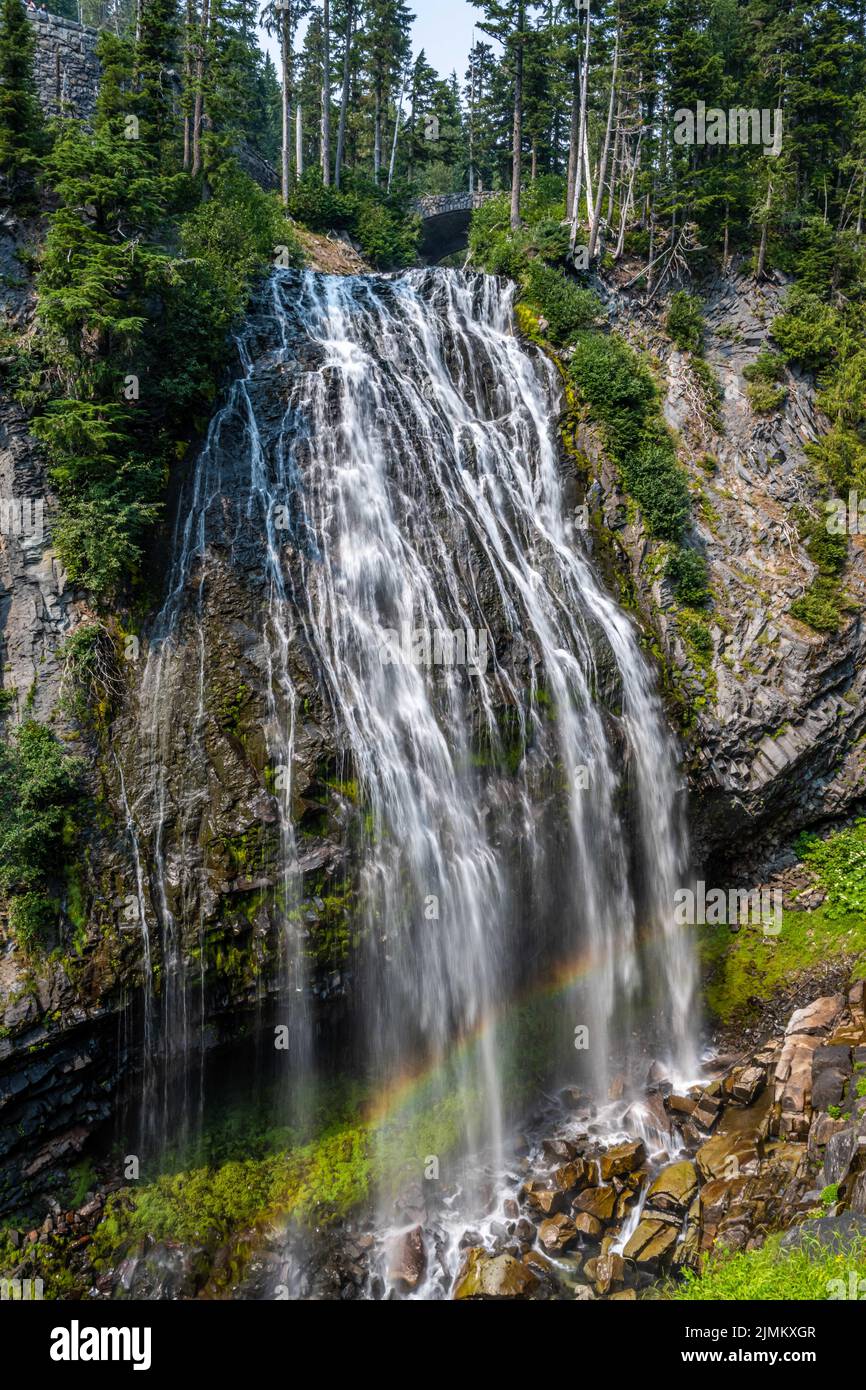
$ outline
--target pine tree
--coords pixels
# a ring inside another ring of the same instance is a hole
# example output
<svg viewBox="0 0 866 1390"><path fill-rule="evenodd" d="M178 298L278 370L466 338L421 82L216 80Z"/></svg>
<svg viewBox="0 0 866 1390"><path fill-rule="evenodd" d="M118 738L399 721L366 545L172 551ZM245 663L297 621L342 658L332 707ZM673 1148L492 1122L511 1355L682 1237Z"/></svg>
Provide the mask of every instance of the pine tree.
<svg viewBox="0 0 866 1390"><path fill-rule="evenodd" d="M179 26L176 0L146 0L141 9L136 58L138 97L136 108L141 120L140 136L153 150L159 168L173 168L172 149L177 137L171 74L175 71L179 54Z"/></svg>

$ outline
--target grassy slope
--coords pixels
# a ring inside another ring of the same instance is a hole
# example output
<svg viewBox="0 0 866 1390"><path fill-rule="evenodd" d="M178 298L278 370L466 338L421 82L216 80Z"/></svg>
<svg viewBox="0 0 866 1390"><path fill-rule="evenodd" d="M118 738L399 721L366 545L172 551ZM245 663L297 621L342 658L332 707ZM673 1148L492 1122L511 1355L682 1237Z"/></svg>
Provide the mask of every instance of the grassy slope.
<svg viewBox="0 0 866 1390"><path fill-rule="evenodd" d="M667 1290L665 1297L682 1301L823 1301L831 1298L850 1297L852 1270L856 1278L853 1287L866 1278L866 1243L844 1251L826 1251L817 1245L794 1251L780 1251L781 1236L770 1237L759 1250L720 1256L709 1262L701 1276L689 1272L681 1283Z"/></svg>
<svg viewBox="0 0 866 1390"><path fill-rule="evenodd" d="M705 974L705 999L712 1014L725 1024L755 1017L760 1011L761 1005L800 974L846 956L856 957L852 979L866 975L866 918L851 913L835 918L823 907L812 911L785 911L779 937L766 937L759 926L743 926L735 933L727 925L699 927L701 959Z"/></svg>

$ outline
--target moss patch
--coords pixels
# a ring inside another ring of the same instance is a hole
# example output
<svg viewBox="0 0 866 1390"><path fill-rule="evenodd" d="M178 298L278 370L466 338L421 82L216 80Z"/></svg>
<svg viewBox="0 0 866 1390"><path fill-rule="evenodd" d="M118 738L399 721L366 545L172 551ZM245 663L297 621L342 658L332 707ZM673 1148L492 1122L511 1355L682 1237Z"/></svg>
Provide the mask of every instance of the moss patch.
<svg viewBox="0 0 866 1390"><path fill-rule="evenodd" d="M725 1024L754 1017L779 989L791 983L798 974L834 959L857 955L866 965L866 918L858 914L831 917L824 906L811 912L784 911L781 931L777 937L764 936L761 926L743 925L734 933L728 925L700 927L700 954L705 973L705 999L712 1013ZM866 970L855 967L855 973L864 974Z"/></svg>

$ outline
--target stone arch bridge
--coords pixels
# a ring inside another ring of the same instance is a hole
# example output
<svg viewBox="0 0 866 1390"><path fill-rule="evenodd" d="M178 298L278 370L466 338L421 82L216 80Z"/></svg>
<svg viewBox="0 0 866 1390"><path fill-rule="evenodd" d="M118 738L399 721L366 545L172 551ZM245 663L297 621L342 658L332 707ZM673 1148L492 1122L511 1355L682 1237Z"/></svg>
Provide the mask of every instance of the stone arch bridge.
<svg viewBox="0 0 866 1390"><path fill-rule="evenodd" d="M466 246L472 212L489 199L500 195L494 192L469 192L425 196L418 200L413 209L422 217L422 239L420 253L423 260L431 265L457 252Z"/></svg>

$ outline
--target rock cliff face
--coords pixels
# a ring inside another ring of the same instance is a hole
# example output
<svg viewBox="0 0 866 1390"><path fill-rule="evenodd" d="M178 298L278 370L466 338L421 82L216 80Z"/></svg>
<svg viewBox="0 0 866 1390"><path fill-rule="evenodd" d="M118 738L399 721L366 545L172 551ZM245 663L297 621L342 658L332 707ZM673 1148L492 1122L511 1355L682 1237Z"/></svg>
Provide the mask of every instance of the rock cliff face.
<svg viewBox="0 0 866 1390"><path fill-rule="evenodd" d="M126 1064L126 1047L118 1035L118 1012L124 996L124 982L135 979L137 950L126 957L107 943L96 875L107 872L117 850L103 815L101 829L94 821L87 827L80 866L90 920L76 950L69 947L73 924L65 919L66 946L62 958L34 965L4 934L0 919L0 1210L17 1206L43 1184L50 1184L80 1150L93 1130L112 1113L115 1091ZM6 737L23 718L50 724L73 752L85 755L90 768L90 792L99 796L101 783L96 747L85 743L58 707L62 669L61 643L88 611L84 596L71 588L52 548L51 532L55 506L40 450L28 430L26 415L7 389L0 402L0 678L2 734ZM36 305L28 258L39 237L38 225L7 219L0 231L1 304L7 328L27 339ZM3 366L14 375L14 349Z"/></svg>
<svg viewBox="0 0 866 1390"><path fill-rule="evenodd" d="M768 417L754 414L746 396L744 369L772 344L769 328L785 294L784 284L755 282L750 276L734 271L690 287L702 295L706 313L705 356L721 387L721 430L709 422L687 356L675 349L663 331L663 304L646 311L628 293L605 291L613 325L654 357L668 422L681 438L681 457L690 473L694 521L690 540L707 559L714 598L707 619L713 639L709 670L699 670L677 630L674 599L668 584L647 562L651 550L639 522L630 522L610 469L589 429L581 439L600 481L604 514L624 557L644 620L660 634L664 655L690 697L698 699L696 723L685 735L692 799L692 832L697 858L759 876L800 828L850 813L866 792L866 759L861 741L866 725L866 632L861 611L846 615L838 632L822 636L792 617L789 610L818 572L798 538L792 512L796 506L822 518L822 493L803 446L821 433L825 423L815 409L813 382L789 370L784 408ZM843 584L858 611L866 600L866 555L861 537L852 537Z"/></svg>

